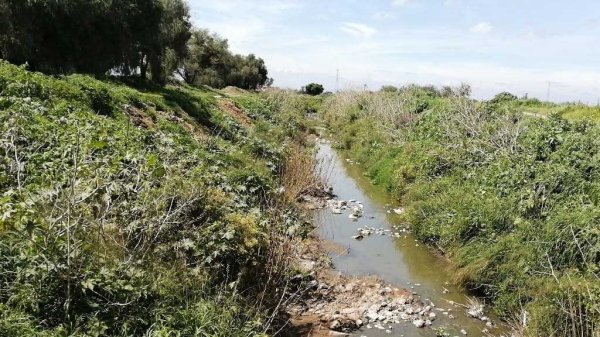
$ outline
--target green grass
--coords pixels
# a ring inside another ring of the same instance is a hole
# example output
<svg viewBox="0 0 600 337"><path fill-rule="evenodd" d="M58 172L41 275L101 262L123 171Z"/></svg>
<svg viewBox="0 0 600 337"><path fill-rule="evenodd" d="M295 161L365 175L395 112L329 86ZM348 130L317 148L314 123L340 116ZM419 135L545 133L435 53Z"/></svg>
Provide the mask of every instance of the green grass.
<svg viewBox="0 0 600 337"><path fill-rule="evenodd" d="M541 117L548 117L555 114L572 121L591 120L595 122L600 121L600 106L591 106L583 104L573 103L566 103L558 104L545 102L541 102L536 100L518 100L516 101L508 102L507 106L511 109L522 112L532 116L537 115Z"/></svg>

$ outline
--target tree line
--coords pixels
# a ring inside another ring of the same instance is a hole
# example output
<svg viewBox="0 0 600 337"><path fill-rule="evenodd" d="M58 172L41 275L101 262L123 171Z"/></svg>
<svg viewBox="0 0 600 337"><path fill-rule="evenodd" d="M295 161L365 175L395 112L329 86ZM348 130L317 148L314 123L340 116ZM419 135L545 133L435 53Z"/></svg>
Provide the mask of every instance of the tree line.
<svg viewBox="0 0 600 337"><path fill-rule="evenodd" d="M115 74L127 76L136 75L163 85L170 79L178 76L189 84L198 85L208 85L219 88L230 85L248 89L254 89L271 83L264 61L252 54L246 56L231 53L226 40L203 29L193 29L188 4L182 0L0 0L0 58L15 64L25 64L32 70L53 74L83 73L96 75Z"/></svg>

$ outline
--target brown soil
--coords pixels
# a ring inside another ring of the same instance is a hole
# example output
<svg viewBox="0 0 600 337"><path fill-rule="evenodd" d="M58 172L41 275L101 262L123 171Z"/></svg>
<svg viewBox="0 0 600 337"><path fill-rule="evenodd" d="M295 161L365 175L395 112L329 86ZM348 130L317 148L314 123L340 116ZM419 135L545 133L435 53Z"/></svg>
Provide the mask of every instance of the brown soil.
<svg viewBox="0 0 600 337"><path fill-rule="evenodd" d="M130 119L133 125L141 127L146 129L154 127L154 122L144 112L137 108L133 106L129 105L124 105L124 111Z"/></svg>
<svg viewBox="0 0 600 337"><path fill-rule="evenodd" d="M222 99L217 102L222 111L228 114L232 117L245 128L251 127L253 123L251 119L240 109L231 101Z"/></svg>

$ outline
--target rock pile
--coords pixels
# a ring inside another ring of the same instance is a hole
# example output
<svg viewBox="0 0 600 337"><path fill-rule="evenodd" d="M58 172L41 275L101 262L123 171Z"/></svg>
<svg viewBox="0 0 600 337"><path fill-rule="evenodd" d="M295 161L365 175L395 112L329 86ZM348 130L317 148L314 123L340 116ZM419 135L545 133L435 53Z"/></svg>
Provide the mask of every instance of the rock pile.
<svg viewBox="0 0 600 337"><path fill-rule="evenodd" d="M331 210L332 214L342 214L346 210L350 210L349 218L356 221L363 216L364 212L364 205L359 201L351 199L347 201L343 200L339 200L329 199L327 201L327 205Z"/></svg>
<svg viewBox="0 0 600 337"><path fill-rule="evenodd" d="M414 296L407 292L384 284L377 281L367 282L356 279L342 280L338 285L330 285L323 283L314 284L314 292L319 293L318 296L312 296L311 302L306 304L308 314L315 314L319 316L322 324L333 330L343 332L349 332L362 327L386 330L393 330L393 324L398 324L402 321L408 321L420 328L431 325L436 318L436 314L433 310L433 302L426 305L417 300Z"/></svg>
<svg viewBox="0 0 600 337"><path fill-rule="evenodd" d="M357 235L352 236L353 239L361 240L366 237L373 235L386 236L391 236L397 238L401 237L401 233L407 233L409 229L403 228L394 228L398 231L393 232L389 229L369 227L365 226L366 227L361 227L357 228Z"/></svg>

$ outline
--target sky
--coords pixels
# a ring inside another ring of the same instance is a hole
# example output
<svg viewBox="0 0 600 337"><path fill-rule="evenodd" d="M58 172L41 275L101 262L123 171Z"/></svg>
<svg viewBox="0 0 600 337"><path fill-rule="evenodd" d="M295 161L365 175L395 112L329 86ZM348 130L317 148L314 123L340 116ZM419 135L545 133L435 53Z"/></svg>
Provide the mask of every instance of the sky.
<svg viewBox="0 0 600 337"><path fill-rule="evenodd" d="M264 59L275 86L298 89L309 82L322 83L328 91L367 88L375 91L383 85L399 86L409 84L457 85L464 82L472 86L474 97L485 99L503 91L555 101L579 101L596 105L600 99L600 0L303 0L188 0L194 25L200 28L207 28L228 39L232 51L243 54L253 53ZM335 77L339 69L339 81Z"/></svg>

